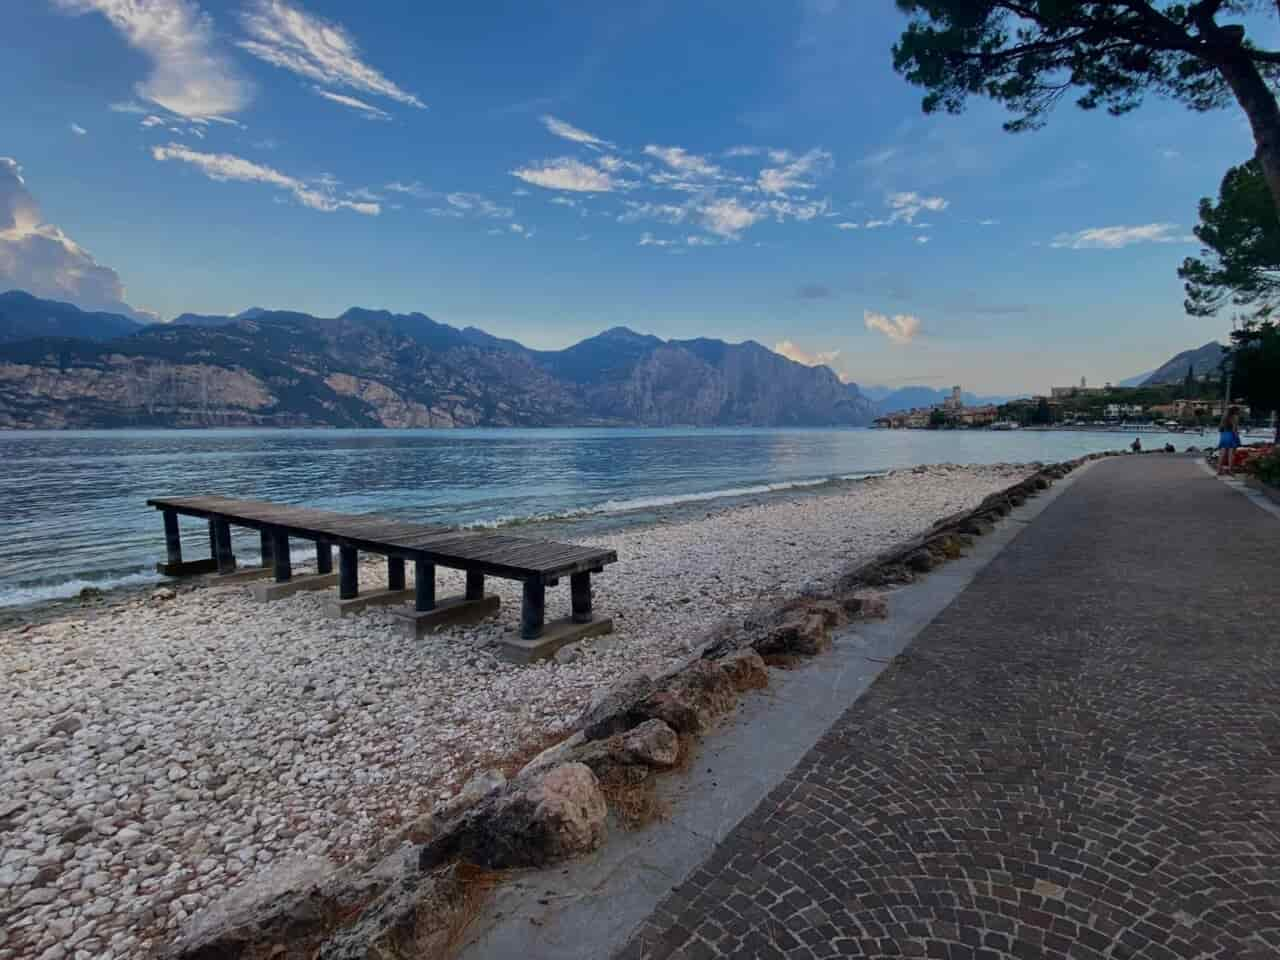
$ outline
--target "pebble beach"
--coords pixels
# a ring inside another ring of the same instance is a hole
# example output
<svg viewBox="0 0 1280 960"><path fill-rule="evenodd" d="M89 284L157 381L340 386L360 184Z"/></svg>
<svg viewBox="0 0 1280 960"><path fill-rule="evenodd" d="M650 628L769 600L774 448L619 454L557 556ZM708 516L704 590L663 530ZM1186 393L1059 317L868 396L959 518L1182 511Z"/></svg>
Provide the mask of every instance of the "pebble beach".
<svg viewBox="0 0 1280 960"><path fill-rule="evenodd" d="M414 641L385 609L336 620L322 615L323 594L302 593L268 604L255 603L244 585L141 592L96 611L70 612L0 632L0 960L135 957L166 943L195 915L234 889L303 862L344 862L451 797L475 770L522 756L568 729L595 692L631 672L664 667L693 648L722 621L809 590L1033 472L1031 466L927 466L669 522L599 532L582 540L616 550L620 560L596 579L596 613L615 618L613 635L567 649L555 660L519 667L498 658L498 641L519 630L519 584L490 578L486 587L503 601L500 616L475 627L450 629ZM568 585L548 592L548 619L568 614ZM462 592L462 575L440 570L441 597ZM386 583L380 565L362 569L362 589Z"/></svg>

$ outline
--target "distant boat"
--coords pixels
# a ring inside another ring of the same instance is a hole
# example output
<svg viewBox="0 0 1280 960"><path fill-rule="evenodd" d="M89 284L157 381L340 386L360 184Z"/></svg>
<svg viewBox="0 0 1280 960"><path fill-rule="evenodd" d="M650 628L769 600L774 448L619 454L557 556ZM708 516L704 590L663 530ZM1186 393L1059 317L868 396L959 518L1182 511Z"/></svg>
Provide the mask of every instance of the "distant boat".
<svg viewBox="0 0 1280 960"><path fill-rule="evenodd" d="M1020 424L1016 422L1008 420L1002 420L991 424L990 430L1007 431L1020 429Z"/></svg>

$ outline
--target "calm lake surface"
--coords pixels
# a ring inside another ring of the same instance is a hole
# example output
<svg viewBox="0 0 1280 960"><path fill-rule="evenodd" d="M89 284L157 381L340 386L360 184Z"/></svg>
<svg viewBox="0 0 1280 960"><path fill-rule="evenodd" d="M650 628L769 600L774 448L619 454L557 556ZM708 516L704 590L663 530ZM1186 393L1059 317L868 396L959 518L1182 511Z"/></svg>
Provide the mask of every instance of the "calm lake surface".
<svg viewBox="0 0 1280 960"><path fill-rule="evenodd" d="M376 512L429 521L467 524L498 523L539 518L612 515L670 504L773 491L922 464L1051 461L1128 445L1133 437L1124 433L722 429L429 430L296 430L0 432L0 607L72 596L85 586L110 587L151 581L164 549L160 515L144 505L147 497L216 493L356 512ZM202 523L182 521L188 558L205 556L208 540ZM1210 437L1143 434L1145 445L1213 443ZM256 535L237 536L236 552L243 562L257 558Z"/></svg>

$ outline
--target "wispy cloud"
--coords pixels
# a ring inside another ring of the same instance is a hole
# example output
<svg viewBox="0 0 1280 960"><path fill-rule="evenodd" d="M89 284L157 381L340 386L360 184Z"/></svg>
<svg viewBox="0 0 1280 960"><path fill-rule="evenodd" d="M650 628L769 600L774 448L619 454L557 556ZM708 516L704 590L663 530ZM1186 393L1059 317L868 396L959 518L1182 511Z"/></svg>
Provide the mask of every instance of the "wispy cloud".
<svg viewBox="0 0 1280 960"><path fill-rule="evenodd" d="M324 86L345 88L389 99L414 108L425 109L426 105L414 94L405 90L362 59L357 43L342 25L313 15L282 0L258 0L240 16L249 39L238 40L239 47L266 62L297 74Z"/></svg>
<svg viewBox="0 0 1280 960"><path fill-rule="evenodd" d="M394 181L385 185L385 189L392 192L405 194L411 196L421 199L425 199L436 195L426 187L419 181L408 182Z"/></svg>
<svg viewBox="0 0 1280 960"><path fill-rule="evenodd" d="M704 178L714 178L720 176L722 172L720 168L701 155L690 153L682 147L674 146L661 146L650 144L643 147L643 154L656 158L673 170L682 175Z"/></svg>
<svg viewBox="0 0 1280 960"><path fill-rule="evenodd" d="M838 349L812 352L803 348L789 339L785 339L776 343L773 348L774 352L795 362L811 367L822 366L830 366L836 362L842 352Z"/></svg>
<svg viewBox="0 0 1280 960"><path fill-rule="evenodd" d="M890 219L894 222L902 221L911 224L921 211L941 212L949 207L949 201L939 196L923 196L913 191L889 194L888 204L893 212Z"/></svg>
<svg viewBox="0 0 1280 960"><path fill-rule="evenodd" d="M637 245L642 247L647 246L667 247L674 245L677 241L669 239L662 239L655 237L651 232L643 232Z"/></svg>
<svg viewBox="0 0 1280 960"><path fill-rule="evenodd" d="M231 154L198 152L177 143L153 147L151 151L154 158L160 161L176 160L190 164L212 180L264 183L287 191L306 207L323 212L332 212L344 209L367 215L378 215L381 211L379 203L349 199L339 199L334 194L332 180L322 180L310 183L268 167Z"/></svg>
<svg viewBox="0 0 1280 960"><path fill-rule="evenodd" d="M373 105L354 97L333 92L316 86L314 90L319 96L348 107L360 112L369 119L387 120L391 118L389 113Z"/></svg>
<svg viewBox="0 0 1280 960"><path fill-rule="evenodd" d="M629 223L650 219L672 224L682 223L686 220L690 212L690 207L686 205L650 202L624 201L626 209L617 218L618 222Z"/></svg>
<svg viewBox="0 0 1280 960"><path fill-rule="evenodd" d="M1089 228L1072 233L1058 234L1049 245L1054 248L1085 249L1117 249L1144 243L1161 243L1196 242L1195 237L1177 233L1178 225L1170 223L1153 223L1144 225L1126 226L1113 226Z"/></svg>
<svg viewBox="0 0 1280 960"><path fill-rule="evenodd" d="M836 229L844 231L855 230L860 229L860 224L850 221L844 221L835 224Z"/></svg>
<svg viewBox="0 0 1280 960"><path fill-rule="evenodd" d="M511 170L512 175L530 184L549 189L583 192L610 192L615 190L619 185L609 173L591 166L571 157L564 157L546 161L542 164Z"/></svg>
<svg viewBox="0 0 1280 960"><path fill-rule="evenodd" d="M1001 222L996 219L987 218L978 221L979 226L988 226L997 225Z"/></svg>
<svg viewBox="0 0 1280 960"><path fill-rule="evenodd" d="M833 158L830 152L815 148L800 156L794 157L786 151L771 151L770 158L781 166L762 168L758 177L757 184L762 191L768 194L783 195L798 190L805 190L814 188L813 177L823 175L832 168Z"/></svg>
<svg viewBox="0 0 1280 960"><path fill-rule="evenodd" d="M586 146L597 150L605 148L613 149L615 145L611 142L574 126L551 115L544 115L539 119L548 131L557 136Z"/></svg>
<svg viewBox="0 0 1280 960"><path fill-rule="evenodd" d="M729 198L721 198L710 202L700 207L698 212L702 225L710 232L729 239L736 239L742 231L749 228L766 215L759 209L745 206L735 199Z"/></svg>
<svg viewBox="0 0 1280 960"><path fill-rule="evenodd" d="M499 219L510 219L514 214L513 208L500 205L479 193L459 192L446 194L445 200L452 207L480 217Z"/></svg>
<svg viewBox="0 0 1280 960"><path fill-rule="evenodd" d="M151 112L151 108L143 104L138 103L134 101L119 101L108 104L108 108L111 112L142 115Z"/></svg>
<svg viewBox="0 0 1280 960"><path fill-rule="evenodd" d="M0 289L22 288L38 296L70 301L86 309L107 310L134 315L138 313L125 302L125 287L116 271L97 262L93 256L64 233L59 227L44 222L38 202L26 186L20 165L12 158L0 156Z"/></svg>
<svg viewBox="0 0 1280 960"><path fill-rule="evenodd" d="M71 131L78 136L85 136L88 132L86 128L77 123L73 122L69 125Z"/></svg>
<svg viewBox="0 0 1280 960"><path fill-rule="evenodd" d="M904 345L911 343L921 328L921 320L914 315L902 314L891 316L871 311L864 311L864 324L867 330L883 333L893 344Z"/></svg>
<svg viewBox="0 0 1280 960"><path fill-rule="evenodd" d="M56 6L73 14L101 13L130 45L144 54L151 63L150 75L135 87L137 95L183 117L211 117L233 113L245 107L251 98L251 87L216 44L211 19L191 0L52 0Z"/></svg>
<svg viewBox="0 0 1280 960"><path fill-rule="evenodd" d="M914 241L919 245L924 245L930 242L930 236L917 236Z"/></svg>
<svg viewBox="0 0 1280 960"><path fill-rule="evenodd" d="M738 145L727 149L723 152L722 156L726 158L734 158L758 156L764 153L766 148L758 146L746 145Z"/></svg>

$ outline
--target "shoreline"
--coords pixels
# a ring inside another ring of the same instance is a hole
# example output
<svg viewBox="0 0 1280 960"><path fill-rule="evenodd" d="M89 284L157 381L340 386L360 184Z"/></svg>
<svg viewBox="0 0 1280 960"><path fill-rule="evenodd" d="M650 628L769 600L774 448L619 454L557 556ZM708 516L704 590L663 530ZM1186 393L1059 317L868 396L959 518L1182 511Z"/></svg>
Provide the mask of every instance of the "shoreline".
<svg viewBox="0 0 1280 960"><path fill-rule="evenodd" d="M498 619L409 642L380 610L341 620L323 619L318 595L300 595L268 605L253 604L244 586L199 586L136 596L0 633L0 663L16 688L0 709L0 794L18 798L15 810L0 810L14 848L0 864L0 914L7 914L13 939L38 950L71 937L96 956L127 956L172 938L188 918L243 882L285 864L346 860L448 797L477 769L517 757L572 723L594 692L629 672L662 667L684 655L720 624L804 593L1034 471L1032 466L923 467L735 504L684 504L625 529L570 534L618 550L620 561L598 586L598 610L616 618L617 632L556 660L519 667L496 660L493 644L516 626L518 584L491 582L504 605ZM442 593L461 587L459 576L441 571ZM567 597L553 596L549 616L567 604ZM370 564L367 583L376 586L382 572Z"/></svg>

